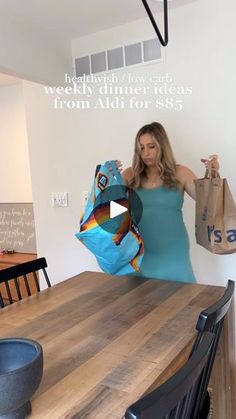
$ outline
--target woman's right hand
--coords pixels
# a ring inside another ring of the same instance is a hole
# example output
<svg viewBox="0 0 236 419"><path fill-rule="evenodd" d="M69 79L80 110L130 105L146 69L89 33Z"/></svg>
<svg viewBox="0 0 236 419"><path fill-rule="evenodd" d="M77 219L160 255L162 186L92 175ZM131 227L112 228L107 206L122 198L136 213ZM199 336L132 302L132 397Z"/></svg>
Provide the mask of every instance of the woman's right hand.
<svg viewBox="0 0 236 419"><path fill-rule="evenodd" d="M210 173L212 177L217 177L218 175L219 170L219 166L218 155L214 154L209 156L208 159L202 158L201 160L205 165L206 170Z"/></svg>

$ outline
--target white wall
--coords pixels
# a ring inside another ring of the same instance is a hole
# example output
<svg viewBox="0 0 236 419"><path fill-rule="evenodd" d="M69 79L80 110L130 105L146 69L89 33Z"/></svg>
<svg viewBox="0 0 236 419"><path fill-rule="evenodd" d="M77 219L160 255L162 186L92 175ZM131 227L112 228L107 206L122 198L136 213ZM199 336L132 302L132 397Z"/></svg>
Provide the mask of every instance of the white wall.
<svg viewBox="0 0 236 419"><path fill-rule="evenodd" d="M30 173L28 148L28 144L23 96L22 87L22 83L14 85L0 88L0 151L0 202L32 202L32 191Z"/></svg>

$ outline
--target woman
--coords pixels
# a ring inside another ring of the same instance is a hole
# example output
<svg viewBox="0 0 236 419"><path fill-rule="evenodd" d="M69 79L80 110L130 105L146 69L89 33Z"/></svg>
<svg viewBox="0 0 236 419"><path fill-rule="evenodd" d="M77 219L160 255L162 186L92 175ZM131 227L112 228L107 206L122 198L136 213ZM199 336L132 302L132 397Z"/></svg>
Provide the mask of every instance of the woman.
<svg viewBox="0 0 236 419"><path fill-rule="evenodd" d="M154 122L142 127L136 135L134 156L132 165L121 173L126 185L134 189L141 199L143 207L143 214L138 226L144 241L144 255L140 270L140 275L146 277L188 282L196 282L189 256L189 238L183 221L182 212L183 198L185 190L195 200L195 187L194 180L198 177L188 168L176 163L165 129L160 123ZM217 156L213 155L208 159L201 159L208 169L211 165L215 177L218 169ZM121 171L121 164L118 160L118 166Z"/></svg>

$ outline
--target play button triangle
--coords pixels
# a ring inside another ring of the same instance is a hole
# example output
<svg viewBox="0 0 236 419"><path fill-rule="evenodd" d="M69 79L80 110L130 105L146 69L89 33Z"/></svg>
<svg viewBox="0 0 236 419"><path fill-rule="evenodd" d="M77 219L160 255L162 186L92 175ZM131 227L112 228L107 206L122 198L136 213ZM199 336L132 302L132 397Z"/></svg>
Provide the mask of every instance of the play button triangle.
<svg viewBox="0 0 236 419"><path fill-rule="evenodd" d="M113 218L127 211L127 209L126 207L119 204L114 201L111 201L110 204L110 218Z"/></svg>

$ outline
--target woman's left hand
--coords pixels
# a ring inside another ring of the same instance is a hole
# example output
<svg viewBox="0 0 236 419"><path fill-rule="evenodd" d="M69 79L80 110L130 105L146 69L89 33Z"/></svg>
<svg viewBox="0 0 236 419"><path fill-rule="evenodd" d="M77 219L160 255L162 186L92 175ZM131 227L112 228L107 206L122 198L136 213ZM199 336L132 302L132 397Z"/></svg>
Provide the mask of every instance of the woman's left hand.
<svg viewBox="0 0 236 419"><path fill-rule="evenodd" d="M209 173L211 173L212 178L213 177L217 177L218 175L219 170L219 166L218 155L214 154L209 156L208 159L201 159L201 163L202 161L205 165L206 171L207 169Z"/></svg>
<svg viewBox="0 0 236 419"><path fill-rule="evenodd" d="M116 167L119 172L121 172L123 169L123 165L121 161L119 160L115 160L116 164ZM112 167L113 166L109 165L109 170L112 171Z"/></svg>
<svg viewBox="0 0 236 419"><path fill-rule="evenodd" d="M116 160L116 165L119 172L121 172L123 169L123 165L121 161L120 160Z"/></svg>

